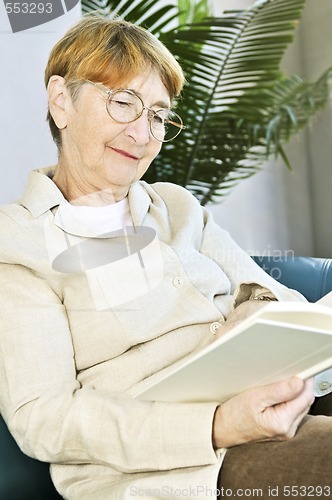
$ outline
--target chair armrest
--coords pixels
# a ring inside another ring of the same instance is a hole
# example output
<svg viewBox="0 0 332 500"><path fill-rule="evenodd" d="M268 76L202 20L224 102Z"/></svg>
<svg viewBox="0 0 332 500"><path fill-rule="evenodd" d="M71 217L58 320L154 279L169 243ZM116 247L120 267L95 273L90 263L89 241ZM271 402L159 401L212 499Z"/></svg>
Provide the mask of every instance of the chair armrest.
<svg viewBox="0 0 332 500"><path fill-rule="evenodd" d="M0 442L1 446L0 457L0 499L27 499L50 500L63 498L57 492L51 480L49 469L49 464L38 461L27 456L21 451L9 431L2 417L0 415Z"/></svg>
<svg viewBox="0 0 332 500"><path fill-rule="evenodd" d="M332 259L306 257L284 256L254 256L253 258L257 264L275 279L289 288L297 290L311 302L315 302L332 290Z"/></svg>

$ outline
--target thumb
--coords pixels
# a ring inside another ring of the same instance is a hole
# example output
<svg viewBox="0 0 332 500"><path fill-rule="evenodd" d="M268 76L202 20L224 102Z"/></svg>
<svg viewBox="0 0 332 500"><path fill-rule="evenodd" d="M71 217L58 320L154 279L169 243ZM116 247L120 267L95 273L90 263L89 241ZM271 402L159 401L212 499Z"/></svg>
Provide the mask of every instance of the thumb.
<svg viewBox="0 0 332 500"><path fill-rule="evenodd" d="M262 401L265 407L274 406L274 405L293 400L300 395L304 388L305 384L304 380L295 376L293 377L264 386L266 391L264 401Z"/></svg>

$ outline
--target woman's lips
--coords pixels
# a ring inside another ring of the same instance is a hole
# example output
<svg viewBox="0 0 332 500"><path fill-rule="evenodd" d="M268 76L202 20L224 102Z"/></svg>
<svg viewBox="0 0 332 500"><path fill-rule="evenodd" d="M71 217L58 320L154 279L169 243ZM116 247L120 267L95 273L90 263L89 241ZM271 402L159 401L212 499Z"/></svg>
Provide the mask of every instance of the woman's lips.
<svg viewBox="0 0 332 500"><path fill-rule="evenodd" d="M111 149L117 153L125 157L138 161L139 159L139 157L137 157L131 154L126 151L119 149L111 147L110 149Z"/></svg>

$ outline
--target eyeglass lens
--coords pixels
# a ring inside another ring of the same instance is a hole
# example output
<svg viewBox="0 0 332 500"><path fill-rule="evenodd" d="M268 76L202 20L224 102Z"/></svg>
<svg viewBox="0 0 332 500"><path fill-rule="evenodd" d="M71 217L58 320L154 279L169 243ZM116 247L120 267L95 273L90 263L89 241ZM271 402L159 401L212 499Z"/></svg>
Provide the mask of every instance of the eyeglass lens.
<svg viewBox="0 0 332 500"><path fill-rule="evenodd" d="M109 98L107 102L107 110L111 118L120 123L129 123L134 121L140 117L144 108L142 101L137 95L129 91L119 90L109 95ZM181 131L183 127L182 120L175 112L168 110L157 110L159 111L148 110L148 116L152 135L159 141L166 142L175 138Z"/></svg>

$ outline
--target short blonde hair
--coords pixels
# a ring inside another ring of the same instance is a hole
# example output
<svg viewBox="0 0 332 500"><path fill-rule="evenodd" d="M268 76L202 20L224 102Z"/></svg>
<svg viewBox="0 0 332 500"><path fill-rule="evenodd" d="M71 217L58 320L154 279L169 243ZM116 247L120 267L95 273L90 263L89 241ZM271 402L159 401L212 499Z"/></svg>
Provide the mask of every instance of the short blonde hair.
<svg viewBox="0 0 332 500"><path fill-rule="evenodd" d="M155 69L159 72L162 81L172 100L180 94L184 83L184 78L182 70L174 57L164 45L153 35L141 27L120 19L113 19L102 17L97 14L90 15L84 17L78 22L59 40L51 51L45 72L45 83L47 87L51 75L58 75L64 78L72 93L73 98L75 98L75 82L87 80L98 82L113 88L125 85L140 73L146 71L148 67ZM60 133L49 111L47 117L53 138L57 145L60 146ZM78 89L76 85L76 94Z"/></svg>

